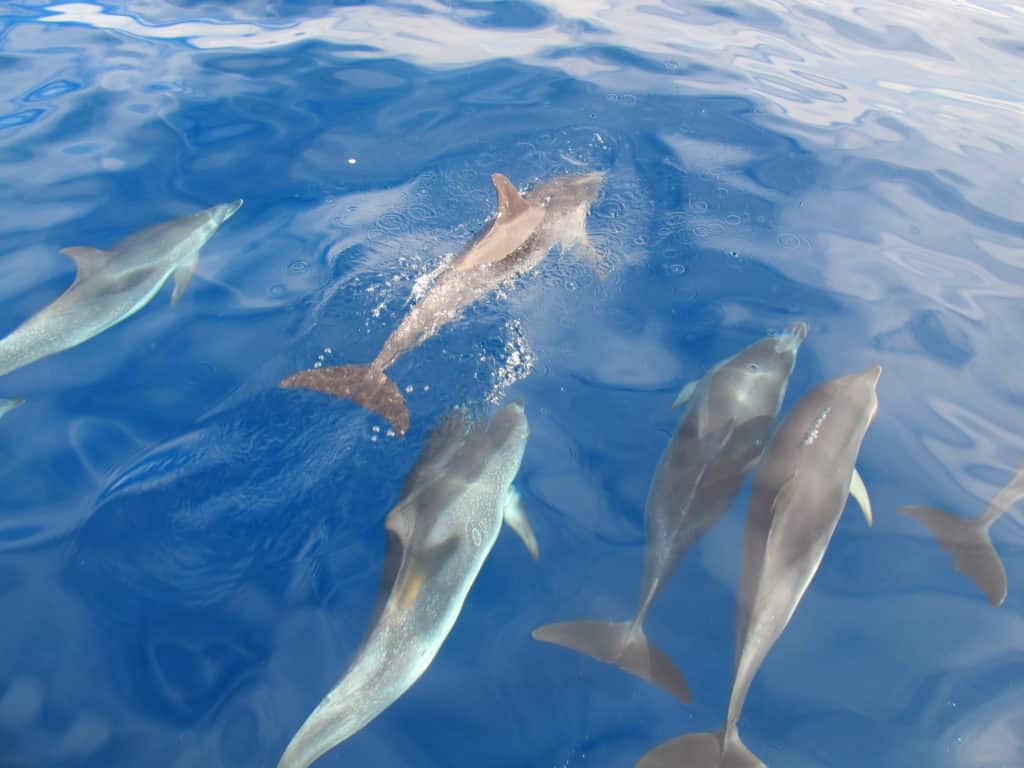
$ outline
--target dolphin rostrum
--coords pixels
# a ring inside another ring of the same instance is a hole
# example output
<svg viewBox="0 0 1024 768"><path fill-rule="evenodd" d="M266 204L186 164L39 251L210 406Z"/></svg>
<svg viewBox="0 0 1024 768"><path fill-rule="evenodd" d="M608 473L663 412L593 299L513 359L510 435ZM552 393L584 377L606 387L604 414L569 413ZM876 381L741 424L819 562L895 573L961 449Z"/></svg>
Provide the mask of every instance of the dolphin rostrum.
<svg viewBox="0 0 1024 768"><path fill-rule="evenodd" d="M456 320L467 306L479 300L503 283L534 268L556 244L565 249L577 244L585 256L599 265L599 260L587 237L585 218L603 182L604 173L560 176L540 184L525 195L520 195L508 178L497 172L491 176L497 194L498 210L489 227L457 257L440 269L430 287L388 338L376 358L368 365L350 365L307 369L289 376L280 383L280 387L311 389L351 400L384 418L402 436L409 426L409 415L405 401L397 386L385 373L399 357L428 339L445 325Z"/></svg>
<svg viewBox="0 0 1024 768"><path fill-rule="evenodd" d="M0 398L0 419L9 412L24 402L24 400L19 398L17 399L4 399Z"/></svg>
<svg viewBox="0 0 1024 768"><path fill-rule="evenodd" d="M650 488L645 509L646 531L645 565L638 610L632 619L624 622L576 621L543 626L533 631L534 638L576 650L620 667L667 690L688 704L692 697L685 679L665 654L645 637L642 626L653 600L668 581L685 552L720 520L732 503L749 468L758 460L782 402L800 345L808 328L800 321L789 326L784 333L761 340L716 365L704 377L685 386L674 404L688 403L686 413L661 458Z"/></svg>
<svg viewBox="0 0 1024 768"><path fill-rule="evenodd" d="M650 751L637 764L637 768L764 768L764 764L740 741L737 726L746 697L756 672L789 621L819 567L849 495L856 499L870 525L871 513L868 496L855 464L862 440L877 410L876 386L881 373L880 365L823 383L805 395L782 420L765 449L754 476L745 531L736 618L733 683L725 724L720 732L682 735Z"/></svg>
<svg viewBox="0 0 1024 768"><path fill-rule="evenodd" d="M367 634L347 672L318 705L291 740L277 768L304 768L364 727L403 694L424 673L454 625L468 593L505 522L522 538L534 559L539 555L535 538L512 482L520 466L529 430L522 403L514 403L499 410L488 425L471 420L464 408L453 409L435 428L403 486L399 501L386 517L387 545L377 605Z"/></svg>
<svg viewBox="0 0 1024 768"><path fill-rule="evenodd" d="M0 342L0 376L39 360L85 342L139 311L150 301L171 276L174 281L172 304L179 299L190 280L197 263L200 249L226 219L238 210L243 201L236 200L141 230L124 238L107 251L81 246L66 248L60 251L75 260L77 271L75 281L61 296L24 322Z"/></svg>
<svg viewBox="0 0 1024 768"><path fill-rule="evenodd" d="M937 538L940 546L952 556L956 570L961 572L981 589L992 606L1000 606L1007 596L1007 578L1004 566L992 544L989 532L992 525L1010 508L1024 497L1024 466L1021 466L1011 480L993 499L988 508L980 517L973 519L964 519L940 509L917 506L904 506L898 511L916 518L927 526Z"/></svg>

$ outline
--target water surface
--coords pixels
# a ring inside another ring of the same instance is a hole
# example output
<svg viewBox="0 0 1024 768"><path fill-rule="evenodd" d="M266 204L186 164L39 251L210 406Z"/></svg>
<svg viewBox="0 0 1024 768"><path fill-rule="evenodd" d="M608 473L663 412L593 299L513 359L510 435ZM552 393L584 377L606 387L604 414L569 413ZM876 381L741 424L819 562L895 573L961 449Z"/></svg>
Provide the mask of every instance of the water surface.
<svg viewBox="0 0 1024 768"><path fill-rule="evenodd" d="M382 522L432 422L453 404L525 399L532 432L519 482L543 551L535 565L513 535L502 535L437 661L401 701L319 764L394 766L627 766L656 744L680 732L718 727L728 698L734 602L746 491L726 520L687 557L650 616L647 633L673 656L695 690L692 708L603 664L531 640L532 627L563 618L631 615L639 586L646 487L679 415L668 408L679 388L716 362L793 319L810 325L785 405L824 379L881 363L880 409L859 461L876 510L875 528L847 513L808 595L756 680L741 723L745 742L770 765L790 768L876 765L990 768L1024 765L1024 511L1010 511L992 532L1011 579L1006 605L993 610L916 522L895 513L902 504L930 504L973 517L1024 460L1020 331L1024 324L1023 11L1014 3L686 2L227 3L152 1L15 5L0 9L0 334L52 300L74 278L64 245L107 247L135 229L241 196L247 203L204 248L197 277L174 309L168 291L137 315L87 344L4 377L0 396L29 399L0 422L0 758L2 766L273 766L294 730L349 663L373 608L384 544ZM573 255L552 255L535 274L480 305L390 369L408 399L414 422L405 441L354 405L276 389L277 380L303 366L369 361L401 317L417 280L466 243L495 210L489 175L498 170L525 188L555 174L607 170L607 183L590 216L591 236L612 267L604 281Z"/></svg>

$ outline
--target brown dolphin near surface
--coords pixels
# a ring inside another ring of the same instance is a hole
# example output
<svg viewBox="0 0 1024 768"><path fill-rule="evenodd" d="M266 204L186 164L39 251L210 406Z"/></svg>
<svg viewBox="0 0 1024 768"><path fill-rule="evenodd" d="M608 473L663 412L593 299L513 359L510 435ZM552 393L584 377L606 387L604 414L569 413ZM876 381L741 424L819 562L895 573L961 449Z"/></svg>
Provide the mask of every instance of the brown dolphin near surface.
<svg viewBox="0 0 1024 768"><path fill-rule="evenodd" d="M1008 484L994 497L987 510L977 519L963 519L940 509L918 506L904 506L899 511L920 520L933 532L942 548L952 556L955 567L982 590L991 605L1000 606L1007 596L1007 577L1003 563L992 544L989 532L992 525L1011 507L1024 497L1024 466L1021 466Z"/></svg>
<svg viewBox="0 0 1024 768"><path fill-rule="evenodd" d="M861 443L877 409L876 387L882 367L874 366L864 371L828 381L807 393L780 423L759 461L752 488L744 540L736 619L733 686L723 729L716 733L688 734L669 741L652 750L637 763L637 768L764 768L764 764L744 746L736 729L749 688L759 667L784 630L819 567L849 495L855 496L870 525L871 515L867 492L854 466Z"/></svg>
<svg viewBox="0 0 1024 768"><path fill-rule="evenodd" d="M399 357L428 339L445 325L456 320L467 306L477 301L506 281L531 270L557 245L567 248L576 245L597 264L599 260L587 237L585 219L604 179L603 172L561 176L542 183L522 196L507 178L498 172L491 176L497 193L498 211L490 226L463 252L440 270L426 294L414 306L387 340L376 358L368 365L350 365L303 370L284 379L280 387L311 389L351 400L384 418L400 436L409 427L409 415L405 401L397 386L385 373Z"/></svg>
<svg viewBox="0 0 1024 768"><path fill-rule="evenodd" d="M623 623L595 620L566 622L543 626L533 631L533 638L566 647L620 667L667 690L688 704L691 698L686 680L663 651L648 641L642 629L648 610L688 549L723 517L739 490L748 470L758 460L784 397L800 346L808 329L803 322L791 324L784 333L761 340L716 365L704 377L684 387L674 405L688 402L687 410L658 464L645 507L646 539L644 573L638 610L632 619Z"/></svg>
<svg viewBox="0 0 1024 768"><path fill-rule="evenodd" d="M387 545L377 605L367 634L344 676L317 706L291 740L277 768L304 768L363 728L402 695L427 669L454 625L469 591L505 523L509 525L523 540L534 559L539 555L536 540L512 482L520 467L529 431L522 403L512 403L496 413L489 423L475 422L459 407L440 421L406 479L399 500L386 519Z"/></svg>

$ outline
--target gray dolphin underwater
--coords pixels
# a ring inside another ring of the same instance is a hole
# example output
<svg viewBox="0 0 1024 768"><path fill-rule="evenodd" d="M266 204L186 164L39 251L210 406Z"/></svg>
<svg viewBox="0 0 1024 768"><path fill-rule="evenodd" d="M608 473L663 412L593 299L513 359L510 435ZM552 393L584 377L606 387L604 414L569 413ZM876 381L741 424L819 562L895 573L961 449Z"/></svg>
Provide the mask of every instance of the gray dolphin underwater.
<svg viewBox="0 0 1024 768"><path fill-rule="evenodd" d="M917 519L928 527L936 537L940 545L953 559L955 568L980 588L992 606L1000 606L1007 596L1007 577L1004 565L992 543L989 532L992 525L1010 508L1024 497L1024 465L1022 465L1010 481L993 499L985 512L976 519L964 519L940 509L918 506L904 506L899 511Z"/></svg>
<svg viewBox="0 0 1024 768"><path fill-rule="evenodd" d="M761 340L716 365L704 377L684 387L674 405L688 402L686 413L662 455L650 487L645 510L646 541L644 571L638 611L628 622L576 621L543 626L533 631L533 638L576 650L621 668L661 687L688 704L692 698L686 680L664 652L647 640L642 628L650 606L691 546L722 519L737 494L750 467L758 460L783 400L800 344L806 336L807 326L802 322L789 325L784 333Z"/></svg>
<svg viewBox="0 0 1024 768"><path fill-rule="evenodd" d="M537 542L512 483L519 469L530 429L521 403L513 403L496 412L489 425L471 420L466 410L458 407L439 422L406 479L399 500L386 518L387 546L377 605L367 634L344 676L317 706L291 740L279 762L278 768L304 768L361 729L401 696L426 670L454 625L468 593L505 522L518 533L535 559L538 555Z"/></svg>
<svg viewBox="0 0 1024 768"><path fill-rule="evenodd" d="M585 223L590 207L603 183L604 173L560 176L542 183L522 196L506 177L498 173L491 175L497 193L498 211L490 225L457 257L439 271L427 292L414 306L388 338L376 358L368 365L349 365L308 369L296 373L279 382L282 388L304 388L351 400L384 418L399 435L404 435L409 425L409 413L404 399L397 386L384 373L399 357L422 343L460 316L465 307L481 299L504 282L534 269L556 244L565 249L575 246L599 267L600 261L588 238Z"/></svg>
<svg viewBox="0 0 1024 768"><path fill-rule="evenodd" d="M57 299L24 322L0 342L0 376L87 341L142 309L172 276L174 281L172 303L176 303L188 285L198 261L199 250L224 222L239 209L244 201L236 200L141 230L124 238L107 251L81 246L61 249L76 262L77 273L73 284Z"/></svg>
<svg viewBox="0 0 1024 768"><path fill-rule="evenodd" d="M734 679L723 730L679 736L650 751L637 763L637 768L764 768L764 764L741 742L737 726L748 691L756 672L787 625L819 567L849 495L856 499L870 525L871 510L867 492L855 466L862 440L877 410L876 388L882 367L874 367L825 382L807 393L782 420L765 449L755 472L745 530L735 629Z"/></svg>

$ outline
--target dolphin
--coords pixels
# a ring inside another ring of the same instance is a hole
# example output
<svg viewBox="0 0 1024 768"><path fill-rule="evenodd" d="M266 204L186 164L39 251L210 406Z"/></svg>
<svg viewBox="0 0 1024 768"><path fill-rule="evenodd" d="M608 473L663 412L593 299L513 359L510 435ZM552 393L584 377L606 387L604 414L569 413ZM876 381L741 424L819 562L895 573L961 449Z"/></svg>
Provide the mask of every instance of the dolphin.
<svg viewBox="0 0 1024 768"><path fill-rule="evenodd" d="M1024 497L1024 464L1007 485L994 497L986 511L977 519L964 519L939 509L919 506L904 506L899 511L917 519L928 527L936 537L941 547L952 556L955 568L980 588L992 606L1000 606L1007 596L1007 577L1003 563L993 546L989 532L992 525L1010 508Z"/></svg>
<svg viewBox="0 0 1024 768"><path fill-rule="evenodd" d="M438 271L431 286L387 339L376 358L370 364L312 368L295 373L280 382L280 387L310 389L353 401L384 418L399 435L404 435L409 425L409 415L405 401L397 386L385 373L402 355L419 345L459 317L464 309L504 283L535 268L556 244L566 249L575 245L600 268L600 261L587 236L585 219L604 179L604 173L593 172L585 174L559 176L543 183L521 196L508 178L497 172L491 178L497 194L498 211L491 223L464 251Z"/></svg>
<svg viewBox="0 0 1024 768"><path fill-rule="evenodd" d="M9 412L24 402L24 400L19 398L17 399L4 399L0 398L0 419Z"/></svg>
<svg viewBox="0 0 1024 768"><path fill-rule="evenodd" d="M800 344L806 336L807 325L801 322L789 325L783 334L762 339L712 368L704 377L685 386L674 404L688 403L687 410L659 462L648 495L645 511L646 529L645 563L639 606L633 618L626 622L576 621L543 626L533 631L533 638L576 650L620 667L659 686L688 704L692 699L686 680L661 649L648 641L642 629L648 610L688 549L723 517L739 490L749 468L758 460L784 397Z"/></svg>
<svg viewBox="0 0 1024 768"><path fill-rule="evenodd" d="M453 627L469 591L505 522L521 537L534 559L538 556L537 543L513 483L521 462L529 430L522 404L517 402L500 409L488 425L473 421L464 408L456 408L439 422L405 481L399 500L386 519L387 545L377 605L366 636L347 672L312 712L288 744L277 768L306 768L326 752L355 734L395 701L424 673Z"/></svg>
<svg viewBox="0 0 1024 768"><path fill-rule="evenodd" d="M877 366L828 381L811 390L788 412L772 436L758 464L753 482L744 539L735 631L734 677L725 723L721 731L683 735L652 749L637 764L637 768L764 768L764 764L740 741L737 725L752 680L769 651L784 630L819 567L849 495L854 497L870 525L872 518L869 497L855 465L862 440L877 410L876 386L882 370Z"/></svg>
<svg viewBox="0 0 1024 768"><path fill-rule="evenodd" d="M31 317L0 341L0 376L87 341L142 309L173 275L172 303L176 303L186 288L197 264L199 250L221 225L239 209L244 201L236 200L141 230L122 239L108 251L82 246L65 248L60 251L75 260L77 272L74 282L61 296Z"/></svg>

